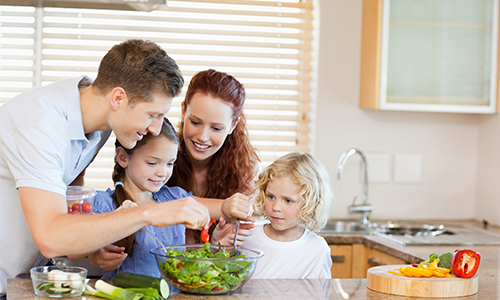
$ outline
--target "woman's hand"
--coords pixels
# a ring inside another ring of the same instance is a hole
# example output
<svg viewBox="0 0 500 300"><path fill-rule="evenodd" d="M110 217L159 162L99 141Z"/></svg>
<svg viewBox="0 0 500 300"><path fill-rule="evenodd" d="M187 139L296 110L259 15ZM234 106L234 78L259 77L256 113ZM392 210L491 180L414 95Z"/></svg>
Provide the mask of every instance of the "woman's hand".
<svg viewBox="0 0 500 300"><path fill-rule="evenodd" d="M237 193L223 201L221 208L221 212L226 220L237 220L239 219L245 221L249 221L250 205L249 198L243 194Z"/></svg>
<svg viewBox="0 0 500 300"><path fill-rule="evenodd" d="M211 243L214 245L218 245L219 243L222 245L232 246L233 244L236 223L232 222L228 222L222 217L221 217L218 224L215 229L212 235L212 239ZM253 232L252 230L255 226L255 221L253 217L249 217L246 222L241 222L237 238L237 246L242 246L247 237L251 236Z"/></svg>

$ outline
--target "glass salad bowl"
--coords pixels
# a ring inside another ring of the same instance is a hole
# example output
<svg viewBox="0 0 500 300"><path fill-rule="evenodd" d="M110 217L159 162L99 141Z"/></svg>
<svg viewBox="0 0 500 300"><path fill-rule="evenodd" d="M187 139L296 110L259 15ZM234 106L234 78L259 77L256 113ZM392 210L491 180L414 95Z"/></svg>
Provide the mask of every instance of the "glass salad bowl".
<svg viewBox="0 0 500 300"><path fill-rule="evenodd" d="M235 253L233 246L215 246L207 244L183 245L156 248L149 251L156 257L157 264L164 279L172 286L185 293L209 295L230 293L244 285L246 281L250 278L255 269L258 259L265 254L261 251L239 247Z"/></svg>

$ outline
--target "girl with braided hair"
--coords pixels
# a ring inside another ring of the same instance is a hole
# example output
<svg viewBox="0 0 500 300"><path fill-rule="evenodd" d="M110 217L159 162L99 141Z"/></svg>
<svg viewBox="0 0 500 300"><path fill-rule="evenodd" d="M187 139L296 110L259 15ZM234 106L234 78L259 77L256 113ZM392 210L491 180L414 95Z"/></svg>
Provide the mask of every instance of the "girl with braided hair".
<svg viewBox="0 0 500 300"><path fill-rule="evenodd" d="M111 279L116 273L129 272L161 278L154 256L149 251L154 248L161 247L160 243L146 231L151 231L165 246L185 244L185 227L183 223L199 210L208 213L208 209L191 197L193 195L178 187L168 187L164 185L171 175L176 160L179 142L175 130L167 119L164 119L160 134L156 136L149 134L145 135L133 149L126 149L117 140L115 144L116 148L115 165L112 178L115 183L115 190L98 191L94 203L94 212L102 214L136 205L153 205L164 202L172 201L172 204L183 202L191 202L190 206L186 207L173 205L170 214L164 218L172 218L175 225L164 227L157 227L149 225L135 233L118 241L109 247L115 247L123 251L123 260L117 269L104 271L104 278Z"/></svg>

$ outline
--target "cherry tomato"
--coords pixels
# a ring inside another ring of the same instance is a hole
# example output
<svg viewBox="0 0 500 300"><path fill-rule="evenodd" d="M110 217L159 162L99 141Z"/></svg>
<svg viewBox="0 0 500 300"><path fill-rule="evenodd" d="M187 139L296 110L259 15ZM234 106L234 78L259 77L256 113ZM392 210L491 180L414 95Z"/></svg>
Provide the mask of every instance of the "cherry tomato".
<svg viewBox="0 0 500 300"><path fill-rule="evenodd" d="M71 213L72 211L71 207L69 206L66 208L68 209L68 213Z"/></svg>
<svg viewBox="0 0 500 300"><path fill-rule="evenodd" d="M183 265L182 262L179 262L177 265L177 269L181 269Z"/></svg>
<svg viewBox="0 0 500 300"><path fill-rule="evenodd" d="M79 215L80 213L81 212L77 210L73 210L69 213L76 215Z"/></svg>
<svg viewBox="0 0 500 300"><path fill-rule="evenodd" d="M92 204L90 202L86 201L82 203L82 209L83 213L91 213L92 211Z"/></svg>
<svg viewBox="0 0 500 300"><path fill-rule="evenodd" d="M77 202L73 203L71 206L72 212L77 211L77 212L81 212L81 204Z"/></svg>

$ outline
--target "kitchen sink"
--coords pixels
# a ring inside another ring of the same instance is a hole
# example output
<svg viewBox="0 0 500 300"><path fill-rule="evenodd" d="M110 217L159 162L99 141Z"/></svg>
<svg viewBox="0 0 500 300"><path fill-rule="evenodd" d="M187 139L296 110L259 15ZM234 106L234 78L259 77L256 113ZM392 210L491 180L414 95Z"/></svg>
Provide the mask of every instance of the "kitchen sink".
<svg viewBox="0 0 500 300"><path fill-rule="evenodd" d="M372 231L374 227L368 227L364 226L358 222L354 221L336 221L332 222L328 222L325 227L321 230L321 233L368 233Z"/></svg>

